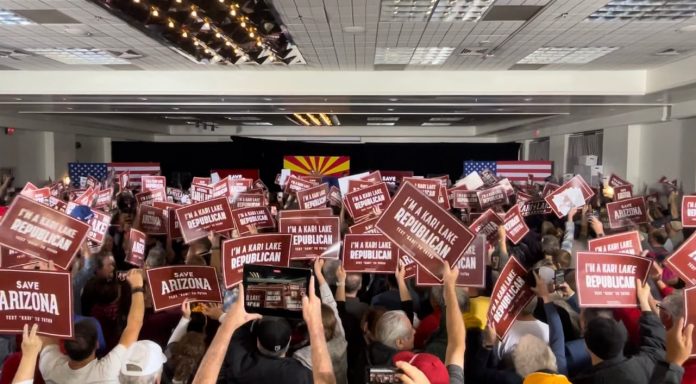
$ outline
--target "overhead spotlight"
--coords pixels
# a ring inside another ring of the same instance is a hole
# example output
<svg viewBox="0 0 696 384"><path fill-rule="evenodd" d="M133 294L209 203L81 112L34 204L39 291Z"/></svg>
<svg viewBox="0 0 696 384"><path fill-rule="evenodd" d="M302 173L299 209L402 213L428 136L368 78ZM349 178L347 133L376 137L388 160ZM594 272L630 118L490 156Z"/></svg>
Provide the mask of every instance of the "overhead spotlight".
<svg viewBox="0 0 696 384"><path fill-rule="evenodd" d="M187 38L188 37L188 33L186 31L182 31L181 37L182 36L183 38Z"/></svg>
<svg viewBox="0 0 696 384"><path fill-rule="evenodd" d="M174 22L171 20L169 20L168 25L169 28L174 28L175 26Z"/></svg>
<svg viewBox="0 0 696 384"><path fill-rule="evenodd" d="M195 9L191 11L190 16L193 17L197 17L197 13Z"/></svg>
<svg viewBox="0 0 696 384"><path fill-rule="evenodd" d="M231 17L232 16L236 16L237 12L236 14L236 10L232 9L230 12Z"/></svg>
<svg viewBox="0 0 696 384"><path fill-rule="evenodd" d="M151 13L153 17L158 17L159 15L159 13L157 9L155 8L154 7Z"/></svg>
<svg viewBox="0 0 696 384"><path fill-rule="evenodd" d="M246 28L246 24L243 20L240 25L242 28Z"/></svg>

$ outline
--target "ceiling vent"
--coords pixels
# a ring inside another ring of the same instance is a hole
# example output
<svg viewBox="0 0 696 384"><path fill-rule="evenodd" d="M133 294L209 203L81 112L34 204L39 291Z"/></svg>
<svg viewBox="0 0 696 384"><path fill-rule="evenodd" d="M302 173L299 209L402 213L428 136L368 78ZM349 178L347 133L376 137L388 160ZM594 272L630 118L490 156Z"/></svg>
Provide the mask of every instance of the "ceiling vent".
<svg viewBox="0 0 696 384"><path fill-rule="evenodd" d="M476 56L480 57L483 56L487 56L488 50L488 48L465 48L460 51L459 55L462 56Z"/></svg>
<svg viewBox="0 0 696 384"><path fill-rule="evenodd" d="M659 56L676 56L682 54L682 52L675 49L669 48L670 49L665 49L665 50L654 53L654 55Z"/></svg>

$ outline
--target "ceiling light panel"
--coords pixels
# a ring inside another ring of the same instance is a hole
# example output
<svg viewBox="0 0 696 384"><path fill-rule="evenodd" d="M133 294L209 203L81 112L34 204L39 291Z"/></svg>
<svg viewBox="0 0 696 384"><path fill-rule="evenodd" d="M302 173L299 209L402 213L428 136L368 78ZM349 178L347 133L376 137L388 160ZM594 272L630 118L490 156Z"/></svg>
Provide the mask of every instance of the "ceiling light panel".
<svg viewBox="0 0 696 384"><path fill-rule="evenodd" d="M587 20L596 21L619 21L623 20L648 21L678 21L687 19L696 16L696 0L664 0L660 1L652 0L616 0L609 2L604 6L590 15Z"/></svg>
<svg viewBox="0 0 696 384"><path fill-rule="evenodd" d="M478 21L492 4L495 0L382 0L381 21L425 21L429 20L444 21L469 21L473 22Z"/></svg>
<svg viewBox="0 0 696 384"><path fill-rule="evenodd" d="M369 122L368 121L367 126L394 126L395 124L395 122Z"/></svg>
<svg viewBox="0 0 696 384"><path fill-rule="evenodd" d="M28 25L37 24L32 21L9 10L4 10L0 9L0 25Z"/></svg>
<svg viewBox="0 0 696 384"><path fill-rule="evenodd" d="M427 48L416 48L416 49L409 63L411 65L440 65L444 63L454 50L454 48L450 47L431 47Z"/></svg>
<svg viewBox="0 0 696 384"><path fill-rule="evenodd" d="M533 52L518 62L518 64L586 64L606 55L618 49L618 47L542 47Z"/></svg>
<svg viewBox="0 0 696 384"><path fill-rule="evenodd" d="M378 65L381 64L409 64L413 55L415 51L415 48L391 48L377 47L375 55L375 59L374 64Z"/></svg>
<svg viewBox="0 0 696 384"><path fill-rule="evenodd" d="M399 117L373 116L368 116L367 119L368 122L373 121L373 122L386 121L391 121L395 122L399 120Z"/></svg>
<svg viewBox="0 0 696 384"><path fill-rule="evenodd" d="M107 51L99 49L85 48L41 48L35 49L30 47L27 51L70 65L123 65L132 64L128 60L120 58Z"/></svg>
<svg viewBox="0 0 696 384"><path fill-rule="evenodd" d="M450 123L434 122L424 122L420 125L423 126L448 126L452 125Z"/></svg>

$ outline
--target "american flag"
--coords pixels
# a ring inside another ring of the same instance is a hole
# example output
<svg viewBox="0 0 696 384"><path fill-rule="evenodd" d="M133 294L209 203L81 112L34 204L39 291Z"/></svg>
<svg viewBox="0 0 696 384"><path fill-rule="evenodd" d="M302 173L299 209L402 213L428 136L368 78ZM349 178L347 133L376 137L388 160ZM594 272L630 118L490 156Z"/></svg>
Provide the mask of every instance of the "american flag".
<svg viewBox="0 0 696 384"><path fill-rule="evenodd" d="M533 182L538 183L543 183L547 177L551 176L553 172L553 161L464 161L464 176L472 172L480 172L488 168L500 178L508 178L511 182L518 183L526 183L530 174L533 175Z"/></svg>
<svg viewBox="0 0 696 384"><path fill-rule="evenodd" d="M86 177L91 176L101 181L106 179L108 171L106 163L82 163L72 162L68 164L68 172L71 182L74 187L78 188L80 184L80 177Z"/></svg>
<svg viewBox="0 0 696 384"><path fill-rule="evenodd" d="M136 189L140 187L141 181L141 177L144 175L160 175L160 163L149 163L127 162L125 163L108 163L108 170L109 174L113 170L115 176L128 171L129 173L129 186Z"/></svg>

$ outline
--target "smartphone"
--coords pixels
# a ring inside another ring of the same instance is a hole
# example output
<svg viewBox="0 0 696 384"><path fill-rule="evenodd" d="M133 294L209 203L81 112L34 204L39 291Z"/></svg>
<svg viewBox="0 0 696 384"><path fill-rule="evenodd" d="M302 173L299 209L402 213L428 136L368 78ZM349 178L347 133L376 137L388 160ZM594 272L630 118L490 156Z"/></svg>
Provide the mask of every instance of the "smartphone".
<svg viewBox="0 0 696 384"><path fill-rule="evenodd" d="M402 381L398 379L397 375L401 373L400 369L393 367L367 367L366 372L365 383L371 384L384 383L402 383Z"/></svg>
<svg viewBox="0 0 696 384"><path fill-rule="evenodd" d="M307 293L312 270L303 268L292 268L245 264L243 270L243 282L245 293L245 308L247 312L279 317L302 318L302 297Z"/></svg>
<svg viewBox="0 0 696 384"><path fill-rule="evenodd" d="M564 282L565 284L565 271L560 269L559 269L555 271L554 280L554 285L556 291Z"/></svg>

